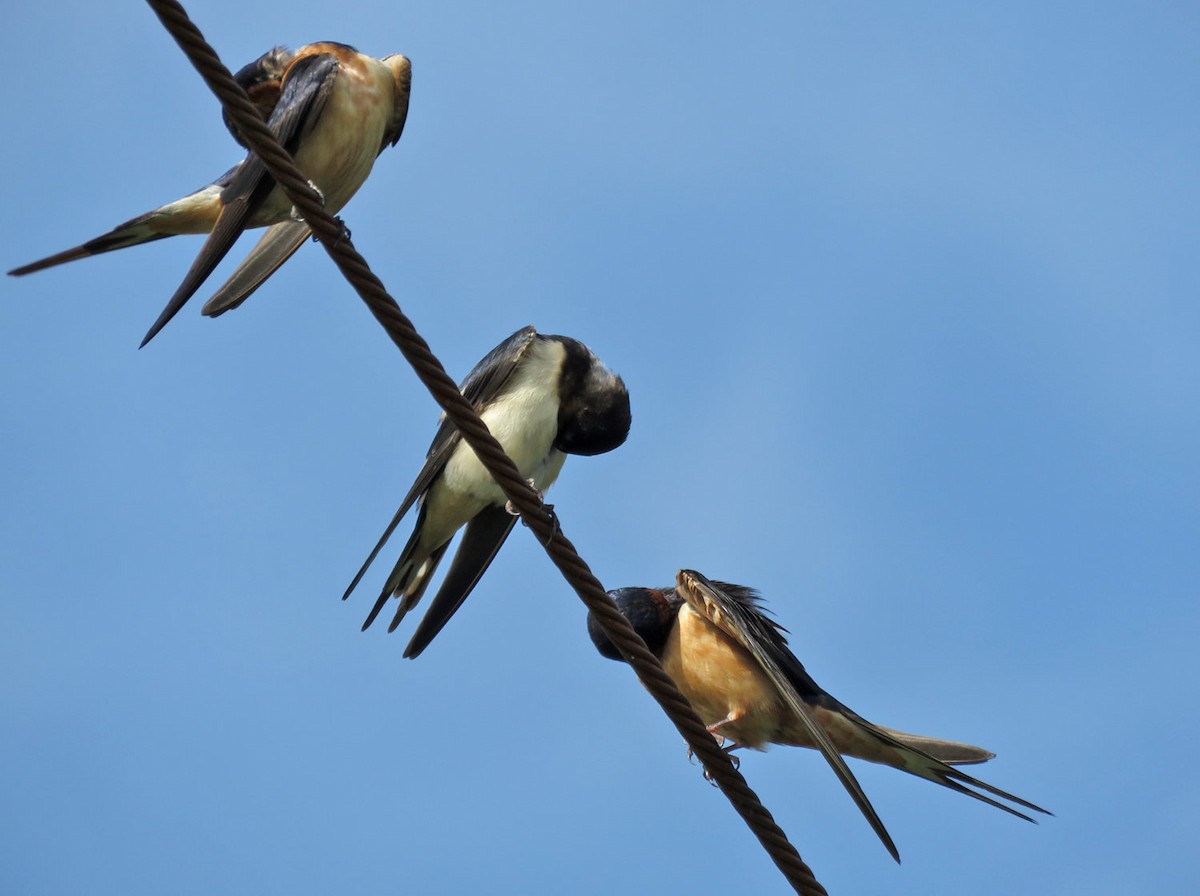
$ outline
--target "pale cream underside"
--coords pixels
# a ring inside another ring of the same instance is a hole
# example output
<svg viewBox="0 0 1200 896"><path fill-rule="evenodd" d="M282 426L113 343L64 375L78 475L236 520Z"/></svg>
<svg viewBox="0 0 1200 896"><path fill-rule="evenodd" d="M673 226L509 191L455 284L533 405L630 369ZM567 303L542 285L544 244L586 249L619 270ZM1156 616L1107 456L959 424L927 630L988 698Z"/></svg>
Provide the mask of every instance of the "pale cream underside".
<svg viewBox="0 0 1200 896"><path fill-rule="evenodd" d="M705 617L685 604L680 608L677 626L673 627L664 651L664 668L691 703L704 723L709 726L726 720L717 733L739 745L761 749L769 742L812 748L816 746L805 725L786 708L771 680L751 654ZM904 767L908 752L892 748L873 736L857 721L822 707L812 707L813 715L841 754Z"/></svg>
<svg viewBox="0 0 1200 896"><path fill-rule="evenodd" d="M379 152L384 133L393 116L395 84L392 73L382 61L361 55L365 69L342 67L335 80L333 91L315 128L294 156L298 166L324 195L326 208L331 212L339 211L365 181ZM276 223L290 216L291 204L281 190L276 188L253 219L252 226Z"/></svg>
<svg viewBox="0 0 1200 896"><path fill-rule="evenodd" d="M558 400L547 400L547 393L556 397L559 373L566 351L560 342L537 340L528 350L530 354L506 385L504 396L490 405L481 416L501 445L514 461L523 477L534 480L535 487L544 493L557 478L565 460L565 454L553 448L558 422ZM468 445L462 441L453 453L441 476L426 496L425 503L427 513L422 540L431 550L444 542L487 505L503 503L503 494Z"/></svg>
<svg viewBox="0 0 1200 896"><path fill-rule="evenodd" d="M345 205L370 174L385 132L394 114L396 85L391 69L381 61L361 55L365 71L355 67L343 67L335 78L333 90L316 125L294 156L300 169L321 192L329 212L337 212ZM220 196L223 188L211 185L157 209L144 224L148 232L177 234L210 232L221 210ZM259 227L281 222L291 217L291 203L277 186L247 225Z"/></svg>

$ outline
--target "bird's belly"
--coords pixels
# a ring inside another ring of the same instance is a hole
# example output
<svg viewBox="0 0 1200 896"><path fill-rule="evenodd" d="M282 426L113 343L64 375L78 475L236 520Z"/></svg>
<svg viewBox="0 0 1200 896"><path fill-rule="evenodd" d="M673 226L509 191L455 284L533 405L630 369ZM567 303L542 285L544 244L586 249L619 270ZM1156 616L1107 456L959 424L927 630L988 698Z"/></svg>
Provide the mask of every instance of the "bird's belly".
<svg viewBox="0 0 1200 896"><path fill-rule="evenodd" d="M427 548L431 550L448 541L460 527L466 524L488 505L499 505L506 502L506 498L469 446L463 441L451 457L442 475L431 488L425 499L427 515L423 533ZM527 466L518 461L518 467L524 477L534 480L534 487L543 492L557 476L566 456L561 452L552 449L537 462Z"/></svg>

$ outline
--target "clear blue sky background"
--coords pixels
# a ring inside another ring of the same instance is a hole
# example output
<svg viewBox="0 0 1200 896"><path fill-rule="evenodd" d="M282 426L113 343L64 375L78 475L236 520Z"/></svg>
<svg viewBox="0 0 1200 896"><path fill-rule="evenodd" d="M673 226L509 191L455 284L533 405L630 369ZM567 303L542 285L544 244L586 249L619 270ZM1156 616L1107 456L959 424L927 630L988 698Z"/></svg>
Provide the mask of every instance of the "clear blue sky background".
<svg viewBox="0 0 1200 896"><path fill-rule="evenodd" d="M1194 5L853 4L539 3L189 3L192 15L232 68L273 46L336 38L378 56L402 50L415 64L409 127L343 214L361 250L457 378L501 338L524 324L581 338L625 377L633 397L634 431L617 453L569 462L551 495L568 533L607 586L669 583L680 565L761 588L815 678L868 719L978 743L1000 754L980 775L1057 812L1037 828L886 767L855 766L905 858L895 867L818 756L786 747L744 757L742 770L832 894L1184 892L1200 877L1196 771L1200 541L1200 177L1200 17ZM411 626L392 636L358 628L399 542L350 603L337 599L414 477L436 424L437 407L318 247L309 245L241 309L213 322L199 316L202 292L145 351L135 348L196 253L200 238L177 238L4 283L0 304L0 569L0 892L19 894L785 892L782 879L724 799L686 761L682 741L626 668L598 658L584 633L584 611L527 531L519 528L465 608L418 662L400 659ZM213 98L145 6L68 1L7 9L4 269L75 243L205 182L239 157Z"/></svg>

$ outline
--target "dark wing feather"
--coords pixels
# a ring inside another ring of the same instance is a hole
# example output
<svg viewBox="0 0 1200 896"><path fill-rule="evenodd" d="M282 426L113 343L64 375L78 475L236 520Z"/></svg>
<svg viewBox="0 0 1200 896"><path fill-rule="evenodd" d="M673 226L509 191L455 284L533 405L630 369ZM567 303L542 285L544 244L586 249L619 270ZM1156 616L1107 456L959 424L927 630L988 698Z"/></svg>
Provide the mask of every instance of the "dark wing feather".
<svg viewBox="0 0 1200 896"><path fill-rule="evenodd" d="M283 46L276 46L242 68L234 75L234 79L244 89L264 120L269 120L281 97L283 76L294 54ZM235 126L227 112L223 110L222 114L226 127L237 142L248 148L247 144Z"/></svg>
<svg viewBox="0 0 1200 896"><path fill-rule="evenodd" d="M526 326L512 334L485 355L468 374L459 387L463 395L476 409L486 404L500 392L522 360L527 351L537 337L536 329L532 326Z"/></svg>
<svg viewBox="0 0 1200 896"><path fill-rule="evenodd" d="M460 385L460 392L478 413L501 392L521 362L537 334L531 325L513 334L489 352L470 372ZM443 414L439 426L428 452L426 461L413 488L421 485L420 492L424 492L441 471L461 439L458 428Z"/></svg>
<svg viewBox="0 0 1200 896"><path fill-rule="evenodd" d="M270 226L250 252L229 277L215 292L202 308L202 313L207 316L217 316L240 305L301 247L312 232L304 221L287 220Z"/></svg>
<svg viewBox="0 0 1200 896"><path fill-rule="evenodd" d="M536 337L536 331L531 325L513 334L492 350L472 369L460 386L460 391L478 412L483 407L503 389ZM421 471L376 545L344 593L343 600L348 598L414 502L427 491L445 466L462 436L451 421L444 415L429 449Z"/></svg>
<svg viewBox="0 0 1200 896"><path fill-rule="evenodd" d="M894 859L899 862L898 850L860 785L825 731L815 718L806 700L822 692L788 648L779 626L763 614L757 603L757 595L752 589L713 582L693 570L680 570L677 576L677 591L691 607L727 634L748 651L774 684L786 705L803 724L824 757Z"/></svg>
<svg viewBox="0 0 1200 896"><path fill-rule="evenodd" d="M441 586L413 635L403 654L407 658L415 658L424 650L464 602L493 560L514 526L517 518L502 506L489 506L479 513L467 524L463 537Z"/></svg>
<svg viewBox="0 0 1200 896"><path fill-rule="evenodd" d="M1025 820L1034 822L1029 816L969 788L973 787L1040 813L1051 814L1041 807L967 774L911 743L907 743L865 719L838 701L817 685L788 647L782 626L763 614L756 591L742 586L711 582L731 600L730 613L741 611L745 617L744 628L754 632L757 642L768 646L768 651L798 693L807 703L820 704L841 714L881 741L902 752L918 755L922 761L919 771L905 764L903 770L979 800Z"/></svg>
<svg viewBox="0 0 1200 896"><path fill-rule="evenodd" d="M213 229L179 287L142 341L144 347L170 320L196 291L232 247L253 215L266 199L275 185L258 156L252 152L235 171L221 195L223 208ZM326 53L303 57L290 66L284 79L282 93L268 124L278 141L291 153L316 124L332 91L338 67L336 58Z"/></svg>

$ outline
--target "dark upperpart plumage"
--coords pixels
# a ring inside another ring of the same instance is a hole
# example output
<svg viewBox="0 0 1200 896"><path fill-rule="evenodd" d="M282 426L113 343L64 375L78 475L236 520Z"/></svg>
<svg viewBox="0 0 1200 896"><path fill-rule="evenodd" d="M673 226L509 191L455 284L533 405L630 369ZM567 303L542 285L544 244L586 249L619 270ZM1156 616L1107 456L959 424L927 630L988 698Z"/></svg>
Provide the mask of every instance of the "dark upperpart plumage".
<svg viewBox="0 0 1200 896"><path fill-rule="evenodd" d="M517 331L485 355L462 382L460 390L533 486L542 492L555 482L567 454L595 455L612 450L626 441L631 421L629 394L621 378L607 368L586 345L570 337L538 334L532 326ZM517 520L506 508L506 499L449 419L443 418L422 468L396 514L343 596L348 597L403 517L415 503L418 509L414 529L362 627L367 629L392 597L399 599L388 631L393 631L421 599L457 530L466 528L445 577L403 654L409 658L419 655L463 603L491 563Z"/></svg>
<svg viewBox="0 0 1200 896"><path fill-rule="evenodd" d="M959 792L1028 821L1034 819L1000 800L1047 815L1043 808L959 771L955 766L988 761L995 754L970 744L904 732L870 723L818 686L788 647L784 628L766 615L756 590L711 580L692 570L680 570L675 588L622 588L609 592L616 605L680 689L713 735L732 744L727 749L743 747L762 748L769 742L817 749L825 758L890 853L899 861L898 850L842 756L851 756L891 766ZM589 613L588 632L601 655L616 660L624 659Z"/></svg>

